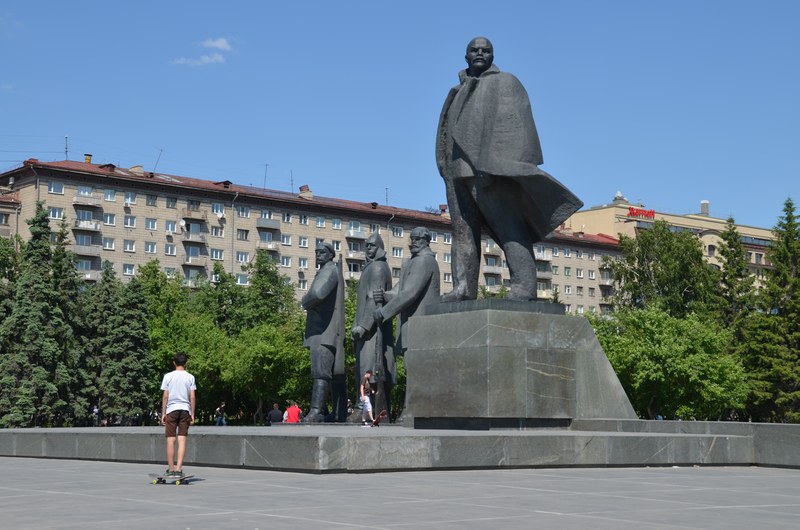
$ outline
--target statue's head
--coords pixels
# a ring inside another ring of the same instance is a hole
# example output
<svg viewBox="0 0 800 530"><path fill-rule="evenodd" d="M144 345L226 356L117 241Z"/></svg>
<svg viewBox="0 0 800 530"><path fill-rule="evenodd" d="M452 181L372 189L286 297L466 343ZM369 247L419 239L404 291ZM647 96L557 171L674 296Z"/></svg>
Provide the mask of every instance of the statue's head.
<svg viewBox="0 0 800 530"><path fill-rule="evenodd" d="M480 76L484 72L493 64L493 46L490 40L484 37L474 37L467 46L465 58L468 65L467 74L474 77Z"/></svg>
<svg viewBox="0 0 800 530"><path fill-rule="evenodd" d="M378 249L384 249L384 243L378 232L373 232L367 239L365 244L366 250L366 255L369 260L374 260L378 253Z"/></svg>
<svg viewBox="0 0 800 530"><path fill-rule="evenodd" d="M316 264L320 267L333 260L335 256L335 252L333 246L329 243L322 242L317 246L315 250Z"/></svg>
<svg viewBox="0 0 800 530"><path fill-rule="evenodd" d="M431 239L431 233L426 227L415 227L410 234L410 243L409 248L413 256L416 255L423 249L429 247Z"/></svg>

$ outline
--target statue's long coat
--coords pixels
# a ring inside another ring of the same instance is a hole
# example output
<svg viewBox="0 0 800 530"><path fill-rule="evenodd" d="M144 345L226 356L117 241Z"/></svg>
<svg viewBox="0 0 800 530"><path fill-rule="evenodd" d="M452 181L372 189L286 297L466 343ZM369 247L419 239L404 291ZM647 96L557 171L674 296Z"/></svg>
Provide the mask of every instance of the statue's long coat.
<svg viewBox="0 0 800 530"><path fill-rule="evenodd" d="M345 315L344 298L344 285L340 262L329 261L319 269L309 290L303 297L301 302L303 307L307 310L304 346L312 350L321 345L329 348L335 353L333 371L333 375L339 375L344 374L344 319Z"/></svg>
<svg viewBox="0 0 800 530"><path fill-rule="evenodd" d="M380 347L383 351L381 355L382 365L378 367L382 370L388 382L396 384L396 368L393 350L393 329L391 320L385 320L380 327L381 332L380 341L377 335L378 327L374 318L374 313L379 308L373 297L373 293L377 290L390 291L392 287L391 272L386 260L386 251L382 248L378 248L374 259L367 262L362 270L359 282L357 296L357 308L353 325L362 327L368 331L363 340L358 342L356 354L358 359L358 374L357 381L368 370L374 370L378 359L376 348Z"/></svg>
<svg viewBox="0 0 800 530"><path fill-rule="evenodd" d="M541 240L582 206L582 202L557 180L537 166L544 162L527 92L515 75L501 72L494 64L479 77L468 76L464 70L459 75L461 83L450 90L443 107L438 126L436 157L440 174L446 179L464 176L447 174L447 162L453 157L453 150L459 150L458 155L464 158L479 179L500 176L514 179L521 184L525 192L523 197L509 197L509 207L521 212L535 240Z"/></svg>
<svg viewBox="0 0 800 530"><path fill-rule="evenodd" d="M433 252L430 248L424 248L418 254L402 264L400 280L392 290L386 293L387 304L381 310L384 317L387 321L399 313L400 319L395 350L396 354L402 354L406 348L403 338L408 336L408 320L418 312L431 304L440 302L440 274L438 265Z"/></svg>

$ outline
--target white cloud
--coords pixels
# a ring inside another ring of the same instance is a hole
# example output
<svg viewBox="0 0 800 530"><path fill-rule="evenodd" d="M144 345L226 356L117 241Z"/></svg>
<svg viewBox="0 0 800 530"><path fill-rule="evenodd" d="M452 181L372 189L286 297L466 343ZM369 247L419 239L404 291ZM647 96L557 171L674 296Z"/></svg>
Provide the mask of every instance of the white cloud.
<svg viewBox="0 0 800 530"><path fill-rule="evenodd" d="M174 64L177 64L191 66L204 66L214 64L225 63L225 57L219 53L214 53L209 55L203 55L199 58L179 58L173 61Z"/></svg>
<svg viewBox="0 0 800 530"><path fill-rule="evenodd" d="M228 41L224 38L218 38L214 39L206 39L202 44L203 47L222 50L223 51L232 51L233 48Z"/></svg>

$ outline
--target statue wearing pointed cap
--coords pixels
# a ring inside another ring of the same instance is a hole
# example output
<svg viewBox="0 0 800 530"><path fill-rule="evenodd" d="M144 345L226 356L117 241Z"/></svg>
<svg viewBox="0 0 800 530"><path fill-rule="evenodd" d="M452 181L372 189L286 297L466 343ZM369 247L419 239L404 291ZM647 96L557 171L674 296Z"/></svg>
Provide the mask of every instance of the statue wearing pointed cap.
<svg viewBox="0 0 800 530"><path fill-rule="evenodd" d="M391 391L397 381L397 377L394 352L392 324L391 320L378 324L374 319L373 314L380 306L374 298L373 292L380 289L388 292L392 287L391 271L387 263L383 240L377 232L373 232L366 241L366 263L361 272L357 295L357 307L352 329L356 361L356 386L367 371L372 371L376 390L373 409L377 411L387 410L391 418ZM362 415L357 411L353 418L360 419ZM360 392L356 388L356 396Z"/></svg>
<svg viewBox="0 0 800 530"><path fill-rule="evenodd" d="M328 395L333 391L333 421L343 422L346 418L346 381L344 367L344 283L340 262L334 262L335 252L330 243L321 243L315 250L316 262L319 268L308 292L301 300L302 306L307 312L304 346L310 349L311 363L311 373L313 381L310 410L303 421L311 423L326 421L326 403Z"/></svg>

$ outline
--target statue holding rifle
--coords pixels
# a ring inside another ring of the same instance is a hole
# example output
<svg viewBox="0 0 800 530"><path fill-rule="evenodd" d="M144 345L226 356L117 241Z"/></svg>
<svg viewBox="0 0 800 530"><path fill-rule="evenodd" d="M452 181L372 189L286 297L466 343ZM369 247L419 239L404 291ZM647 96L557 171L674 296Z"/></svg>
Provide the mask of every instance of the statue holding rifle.
<svg viewBox="0 0 800 530"><path fill-rule="evenodd" d="M356 361L355 369L356 395L359 394L359 382L367 371L372 372L371 382L376 389L374 408L378 413L383 410L391 411L391 392L396 382L397 377L393 344L392 322L389 320L379 324L374 320L373 314L380 306L372 295L375 290L391 290L392 285L391 272L387 263L383 240L378 233L374 233L366 240L366 264L362 270L357 296L357 308L351 332L353 337ZM353 417L360 418L361 414L358 409Z"/></svg>

